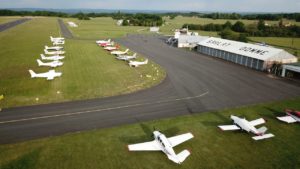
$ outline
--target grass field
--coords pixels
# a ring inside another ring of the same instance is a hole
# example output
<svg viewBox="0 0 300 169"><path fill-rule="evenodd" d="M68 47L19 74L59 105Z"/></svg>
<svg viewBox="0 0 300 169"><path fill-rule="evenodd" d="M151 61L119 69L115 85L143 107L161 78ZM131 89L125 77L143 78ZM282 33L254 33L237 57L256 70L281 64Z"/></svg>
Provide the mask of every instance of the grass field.
<svg viewBox="0 0 300 169"><path fill-rule="evenodd" d="M70 18L64 19L65 23L69 21L72 21L79 25L78 26L77 28L73 28L69 27L69 28L76 37L86 39L93 39L93 40L105 38L112 38L121 37L127 34L128 33L137 33L145 29L149 30L150 29L146 27L132 26L117 26L116 21L109 17L101 17L97 18L91 18L91 20L82 20L74 19Z"/></svg>
<svg viewBox="0 0 300 169"><path fill-rule="evenodd" d="M298 57L300 57L300 38L290 38L272 37L250 37L251 40L258 42L264 42L268 44L269 45L284 49L292 54L294 54L297 50Z"/></svg>
<svg viewBox="0 0 300 169"><path fill-rule="evenodd" d="M117 168L144 169L161 168L167 169L180 168L186 169L205 168L243 168L248 169L261 168L265 169L272 168L291 168L295 169L300 167L300 141L299 124L286 124L279 121L274 117L282 115L282 110L286 108L291 108L300 109L300 98L284 101L257 105L193 115L147 122L140 124L129 125L108 129L97 130L86 132L69 134L62 136L47 138L22 143L6 145L0 145L0 169L18 168L27 169L41 168L62 169L76 168L80 169L89 168L103 168L110 169ZM188 132L192 132L195 137L191 140L176 147L174 152L178 153L184 149L189 149L192 153L182 165L178 165L168 160L166 156L161 152L128 152L126 145L128 144L147 141L151 140L151 131L153 126L165 133L167 137ZM232 114L243 116L251 120L262 117L269 121L264 125L269 128L269 132L274 134L275 137L267 140L257 141L252 140L249 134L241 132L223 132L217 128L217 125L231 123L229 116Z"/></svg>
<svg viewBox="0 0 300 169"><path fill-rule="evenodd" d="M16 20L22 18L20 17L16 17L18 16L14 17L5 17L1 16L0 19L0 24L2 24Z"/></svg>
<svg viewBox="0 0 300 169"><path fill-rule="evenodd" d="M27 69L32 69L38 73L48 71L50 68L42 68L38 67L36 60L43 51L45 45L50 45L49 35L59 36L59 27L56 18L36 18L32 20L13 28L0 33L0 49L0 55L1 59L0 66L0 93L4 94L5 98L0 107L11 107L36 104L48 103L90 98L103 97L127 93L143 89L158 84L165 76L164 70L160 67L152 62L148 65L137 68L131 68L124 62L118 61L111 55L96 45L93 40L67 40L65 47L67 53L63 66L54 70L63 72L62 77L49 81L42 79L31 79ZM146 75L151 75L151 78L147 78ZM90 28L84 30L88 33ZM117 33L112 36L117 36Z"/></svg>

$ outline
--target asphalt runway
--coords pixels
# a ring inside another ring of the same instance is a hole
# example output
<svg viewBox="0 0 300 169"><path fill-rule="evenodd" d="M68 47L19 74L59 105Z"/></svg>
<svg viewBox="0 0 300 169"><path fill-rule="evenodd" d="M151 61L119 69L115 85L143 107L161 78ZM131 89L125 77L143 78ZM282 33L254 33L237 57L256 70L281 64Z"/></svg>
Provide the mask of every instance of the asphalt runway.
<svg viewBox="0 0 300 169"><path fill-rule="evenodd" d="M68 28L64 23L62 19L58 19L58 21L63 38L64 37L68 39L72 39L73 37L72 33L71 32Z"/></svg>
<svg viewBox="0 0 300 169"><path fill-rule="evenodd" d="M16 20L11 22L5 23L0 25L0 32L1 32L16 26L32 19L28 18L24 18L22 19Z"/></svg>
<svg viewBox="0 0 300 169"><path fill-rule="evenodd" d="M129 36L116 41L145 56L159 64L165 68L168 74L165 80L161 84L149 89L130 94L106 98L70 102L53 104L33 106L6 109L0 113L0 143L4 144L51 136L61 135L67 133L101 128L105 128L127 124L182 115L187 115L226 108L278 100L300 96L300 85L278 78L269 78L267 74L246 68L238 65L185 50L172 47L164 43L164 38L159 36L147 35L127 35Z"/></svg>

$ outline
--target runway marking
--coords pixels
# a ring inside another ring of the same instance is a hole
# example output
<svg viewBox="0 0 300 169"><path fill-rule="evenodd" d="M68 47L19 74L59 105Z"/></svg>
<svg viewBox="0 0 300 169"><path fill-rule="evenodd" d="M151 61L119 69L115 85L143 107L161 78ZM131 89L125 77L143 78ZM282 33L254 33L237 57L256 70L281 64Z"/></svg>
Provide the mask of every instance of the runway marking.
<svg viewBox="0 0 300 169"><path fill-rule="evenodd" d="M210 92L208 91L204 93L197 96L194 96L182 98L173 99L165 100L158 101L150 103L144 103L127 105L116 107L107 108L91 110L84 111L71 113L59 114L55 115L43 116L28 118L12 120L5 121L1 121L0 124L14 123L19 122L35 120L51 118L67 116L72 116L77 115L90 113L97 112L112 110L122 109L126 108L144 106L154 104L159 104L171 102L181 101L185 100L189 100L199 98L204 96L208 94Z"/></svg>

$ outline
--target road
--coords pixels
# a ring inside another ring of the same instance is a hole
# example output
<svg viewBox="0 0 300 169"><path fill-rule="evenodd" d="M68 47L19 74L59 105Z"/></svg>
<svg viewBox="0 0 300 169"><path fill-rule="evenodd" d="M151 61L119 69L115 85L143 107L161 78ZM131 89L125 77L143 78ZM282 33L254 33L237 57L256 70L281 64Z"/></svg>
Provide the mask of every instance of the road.
<svg viewBox="0 0 300 169"><path fill-rule="evenodd" d="M32 19L29 18L24 18L10 22L2 24L0 24L0 32L4 31L11 28L23 23L28 21Z"/></svg>
<svg viewBox="0 0 300 169"><path fill-rule="evenodd" d="M166 69L168 75L162 83L152 88L131 94L99 99L86 100L62 103L5 109L0 115L0 143L4 144L51 136L61 135L65 133L81 131L122 125L144 121L191 114L220 109L252 104L279 100L293 97L300 96L300 85L278 78L270 78L264 73L253 70L234 64L185 50L172 47L164 43L164 38L159 36L147 35L128 35L128 37L115 40L120 43L158 63Z"/></svg>

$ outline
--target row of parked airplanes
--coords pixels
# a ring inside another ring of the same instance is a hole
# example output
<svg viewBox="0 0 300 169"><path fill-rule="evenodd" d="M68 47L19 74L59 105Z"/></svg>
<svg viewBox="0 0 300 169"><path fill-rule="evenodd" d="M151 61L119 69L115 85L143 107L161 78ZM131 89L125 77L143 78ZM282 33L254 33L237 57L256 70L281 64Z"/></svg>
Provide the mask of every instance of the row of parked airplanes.
<svg viewBox="0 0 300 169"><path fill-rule="evenodd" d="M106 50L110 52L110 54L118 56L115 58L119 60L127 61L130 67L139 67L139 66L148 64L148 59L145 59L147 60L141 62L139 61L134 61L132 60L137 58L137 54L135 53L132 55L128 55L129 49L127 49L124 51L120 51L118 50L120 47L114 43L111 39L107 39L109 40L100 40L96 41L96 45L97 44L102 47Z"/></svg>
<svg viewBox="0 0 300 169"><path fill-rule="evenodd" d="M64 45L65 43L65 39L61 37L58 37L54 38L51 36L50 35L50 39L53 45L52 47L45 46L44 53L50 56L46 56L43 54L40 55L42 60L51 61L49 62L44 62L39 59L37 59L38 66L45 66L53 68L55 68L63 65L63 63L61 60L65 58L65 56L60 56L66 53L63 51L63 47L57 45ZM32 70L29 70L29 72L31 76L31 78L45 78L48 80L52 80L56 77L60 77L62 74L62 72L57 72L54 70L49 70L48 72L42 73L36 73Z"/></svg>
<svg viewBox="0 0 300 169"><path fill-rule="evenodd" d="M194 137L192 133L187 133L167 138L166 136L159 131L153 131L154 140L149 142L140 143L136 144L128 145L128 151L161 151L167 155L168 159L180 165L190 154L189 150L184 150L178 154L176 154L173 148L174 147L184 142L193 138ZM240 130L257 135L251 138L255 140L260 140L270 138L275 136L272 133L266 134L267 128L264 126L258 129L255 126L263 124L267 121L261 118L255 120L249 121L244 118L236 117L238 116L231 115L230 117L233 122L233 125L223 125L217 126L222 130ZM281 117L277 117L277 119L287 123L291 123L300 122L300 111L290 110L285 110L286 116Z"/></svg>

